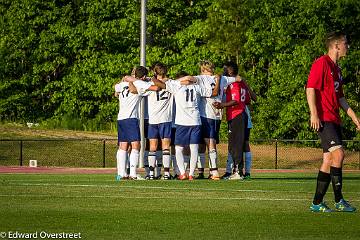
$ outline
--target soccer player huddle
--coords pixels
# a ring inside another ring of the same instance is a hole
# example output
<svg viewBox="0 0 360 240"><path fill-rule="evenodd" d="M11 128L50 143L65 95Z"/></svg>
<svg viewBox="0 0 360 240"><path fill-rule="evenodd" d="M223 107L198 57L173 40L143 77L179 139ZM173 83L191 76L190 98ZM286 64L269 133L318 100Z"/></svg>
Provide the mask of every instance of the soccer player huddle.
<svg viewBox="0 0 360 240"><path fill-rule="evenodd" d="M140 127L140 103L144 98L144 126L146 142L144 158L144 165L146 174L145 179L162 179L167 180L174 179L185 180L204 179L205 155L207 149L209 164L209 179L214 180L227 179L232 180L250 178L251 154L245 154L249 159L244 163L244 153L248 148L249 133L248 122L251 124L248 107L251 99L256 100L256 96L243 78L238 75L238 68L235 63L229 62L224 65L224 71L222 75L214 73L215 65L209 61L199 62L200 74L196 76L191 76L184 72L177 73L175 80L167 77L167 65L160 63L155 63L150 69L150 73L145 67L139 66L133 69L131 76L125 76L120 83L115 85L115 96L119 98L118 131L117 171L116 180L131 179L138 180L143 178L137 172L141 144ZM228 147L229 153L226 172L221 178L218 169L218 156L216 146L219 142L219 131L224 107L226 110L226 118L228 122ZM173 177L170 172L171 165L173 169ZM198 174L194 176L197 168ZM163 176L161 173L163 166Z"/></svg>

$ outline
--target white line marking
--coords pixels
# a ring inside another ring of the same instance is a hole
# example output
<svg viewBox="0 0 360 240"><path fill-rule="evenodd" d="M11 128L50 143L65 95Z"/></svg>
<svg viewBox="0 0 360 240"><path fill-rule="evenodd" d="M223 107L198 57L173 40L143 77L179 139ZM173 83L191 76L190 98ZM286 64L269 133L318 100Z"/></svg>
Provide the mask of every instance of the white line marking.
<svg viewBox="0 0 360 240"><path fill-rule="evenodd" d="M192 188L178 187L180 188L170 187L145 186L135 186L113 185L108 185L86 184L72 184L50 183L17 183L15 184L11 184L8 186L47 186L52 187L50 186L63 187L91 187L106 188L129 189L138 189L142 190L147 189L153 189L173 191L212 191L217 192L215 191L226 192L246 192L269 193L297 193L312 194L313 192L302 191L282 190L284 191L278 190L273 190L251 189L239 189L207 188L200 188L196 187ZM345 192L347 193L356 194L360 194L360 192Z"/></svg>
<svg viewBox="0 0 360 240"><path fill-rule="evenodd" d="M31 195L5 194L0 194L0 197L27 197L36 198L34 197L43 198L43 197L50 198L104 198L109 198L132 199L179 199L179 197L172 197L170 196L166 197L160 196L162 197L150 196L138 196L132 197L133 196L128 196L100 195L95 195L77 196L73 195L69 196L50 195ZM275 198L266 198L244 197L239 197L241 198L235 197L186 197L182 196L180 200L240 200L263 201L302 201L307 202L312 200L310 199L305 199ZM356 200L356 201L360 201L360 200Z"/></svg>

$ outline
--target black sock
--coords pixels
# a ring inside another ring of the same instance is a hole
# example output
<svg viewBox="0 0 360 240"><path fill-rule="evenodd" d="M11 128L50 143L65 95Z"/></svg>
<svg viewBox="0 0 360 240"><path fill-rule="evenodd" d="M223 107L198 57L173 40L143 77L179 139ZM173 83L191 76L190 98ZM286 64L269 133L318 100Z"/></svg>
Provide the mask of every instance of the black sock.
<svg viewBox="0 0 360 240"><path fill-rule="evenodd" d="M317 205L321 203L326 193L331 180L331 177L329 173L324 173L326 172L319 171L317 179L317 183L316 190L314 198L313 203Z"/></svg>
<svg viewBox="0 0 360 240"><path fill-rule="evenodd" d="M335 202L337 203L343 198L342 191L342 168L331 167L330 169L330 173L332 182L333 192L334 190Z"/></svg>

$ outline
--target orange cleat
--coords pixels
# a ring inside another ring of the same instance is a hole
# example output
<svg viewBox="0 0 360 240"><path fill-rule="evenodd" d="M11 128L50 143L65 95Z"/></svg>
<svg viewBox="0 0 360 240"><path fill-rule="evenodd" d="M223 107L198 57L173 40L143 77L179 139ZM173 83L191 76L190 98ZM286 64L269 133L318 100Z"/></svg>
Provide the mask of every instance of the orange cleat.
<svg viewBox="0 0 360 240"><path fill-rule="evenodd" d="M214 180L215 181L220 180L220 177L218 176L212 175L210 178L210 180Z"/></svg>
<svg viewBox="0 0 360 240"><path fill-rule="evenodd" d="M188 177L186 173L179 175L178 179L180 180L184 180L188 179Z"/></svg>

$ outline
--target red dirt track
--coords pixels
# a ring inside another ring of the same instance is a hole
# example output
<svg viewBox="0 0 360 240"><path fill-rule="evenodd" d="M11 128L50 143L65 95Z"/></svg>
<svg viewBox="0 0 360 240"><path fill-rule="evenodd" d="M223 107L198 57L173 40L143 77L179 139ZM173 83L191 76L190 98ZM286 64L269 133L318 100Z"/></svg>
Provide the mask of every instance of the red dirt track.
<svg viewBox="0 0 360 240"><path fill-rule="evenodd" d="M0 173L10 173L8 174L17 173L26 173L26 174L30 173L39 174L39 173L46 174L115 174L117 169L113 168L76 168L54 167L31 167L9 166L0 166Z"/></svg>

